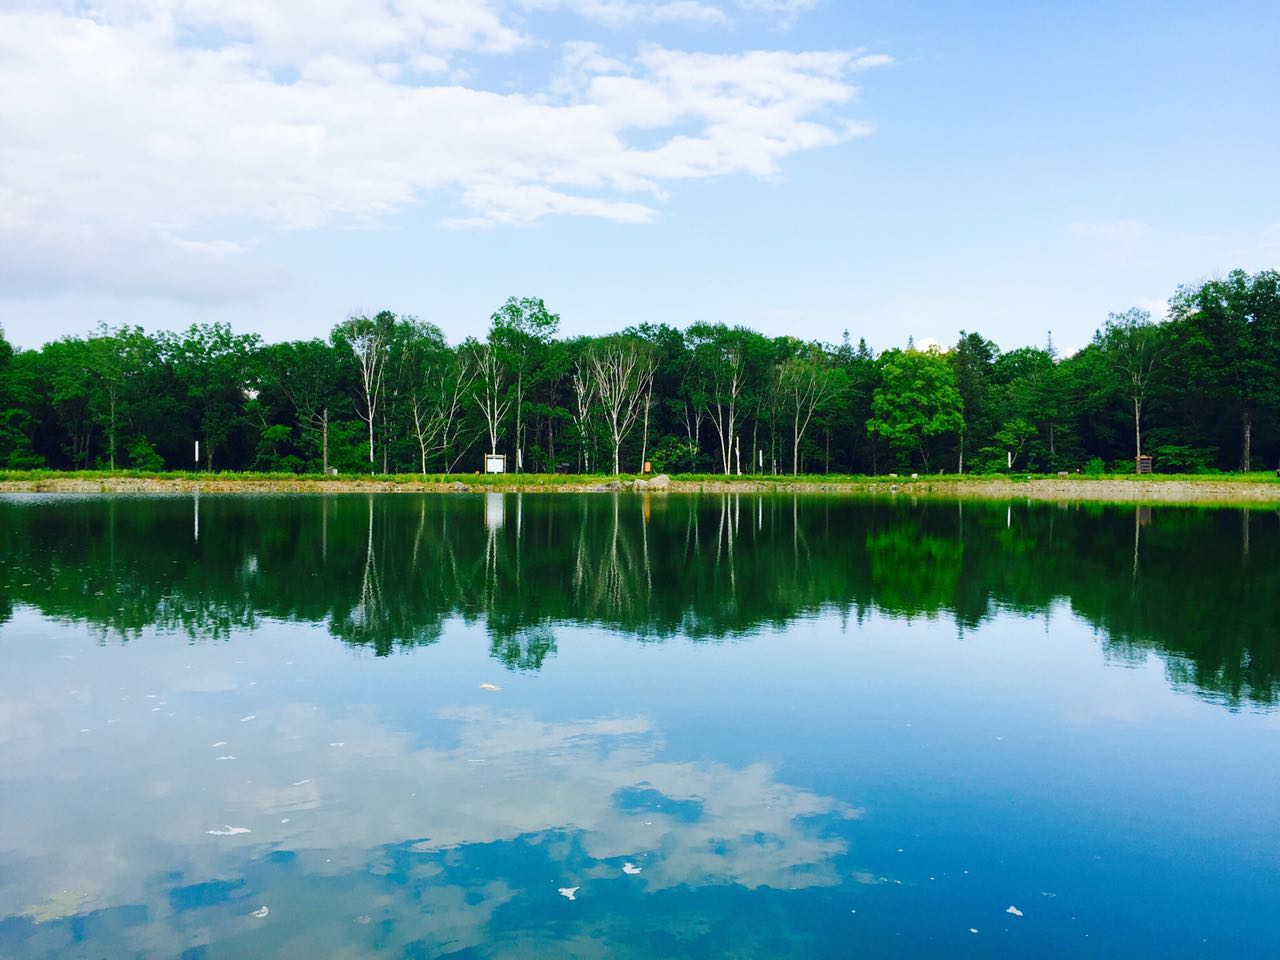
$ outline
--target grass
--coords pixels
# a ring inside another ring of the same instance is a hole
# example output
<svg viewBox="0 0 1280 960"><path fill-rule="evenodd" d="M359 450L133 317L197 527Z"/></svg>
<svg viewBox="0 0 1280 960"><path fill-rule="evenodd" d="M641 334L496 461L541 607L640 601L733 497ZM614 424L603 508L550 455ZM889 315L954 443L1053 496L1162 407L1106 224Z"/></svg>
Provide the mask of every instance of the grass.
<svg viewBox="0 0 1280 960"><path fill-rule="evenodd" d="M599 484L614 479L643 479L639 474L605 475L512 473L492 475L468 474L377 474L347 473L334 475L275 472L239 472L103 470L66 471L40 469L36 470L0 470L0 482L35 482L61 480L103 480L114 479L208 481L350 483L366 480L387 484L436 484L462 482L471 487L520 485L530 487L554 487ZM1005 480L1022 483L1044 480L1066 480L1085 483L1099 480L1157 484L1163 482L1280 484L1280 478L1273 471L1248 473L1176 474L1073 474L1061 478L1056 474L935 474L912 476L837 474L726 475L718 473L670 474L672 481L695 483L741 482L783 486L795 483L815 484L900 484L910 482L951 484Z"/></svg>

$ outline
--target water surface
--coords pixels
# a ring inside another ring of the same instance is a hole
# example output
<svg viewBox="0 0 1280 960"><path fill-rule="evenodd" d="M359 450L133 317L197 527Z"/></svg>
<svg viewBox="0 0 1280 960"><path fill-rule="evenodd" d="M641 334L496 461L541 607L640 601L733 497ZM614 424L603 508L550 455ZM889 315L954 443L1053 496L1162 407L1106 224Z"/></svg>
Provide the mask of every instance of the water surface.
<svg viewBox="0 0 1280 960"><path fill-rule="evenodd" d="M27 495L0 501L0 957L1229 957L1270 955L1280 934L1280 712L1280 631L1280 512L887 501L819 497L540 495L74 498Z"/></svg>

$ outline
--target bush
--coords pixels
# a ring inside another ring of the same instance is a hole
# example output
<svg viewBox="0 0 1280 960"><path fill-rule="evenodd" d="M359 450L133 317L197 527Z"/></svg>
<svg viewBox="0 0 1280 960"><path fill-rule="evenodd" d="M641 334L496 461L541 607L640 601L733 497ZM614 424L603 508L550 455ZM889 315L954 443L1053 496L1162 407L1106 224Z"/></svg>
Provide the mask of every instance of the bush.
<svg viewBox="0 0 1280 960"><path fill-rule="evenodd" d="M1083 469L1084 474L1092 476L1098 476L1106 473L1106 465L1102 459L1098 457L1094 457L1087 461Z"/></svg>
<svg viewBox="0 0 1280 960"><path fill-rule="evenodd" d="M145 437L140 437L129 449L129 463L134 469L144 472L157 472L164 470L164 460L157 452L153 446Z"/></svg>
<svg viewBox="0 0 1280 960"><path fill-rule="evenodd" d="M655 473L674 472L682 468L687 469L692 459L696 458L698 451L696 447L688 441L679 439L675 437L668 437L650 453L649 458Z"/></svg>
<svg viewBox="0 0 1280 960"><path fill-rule="evenodd" d="M1166 444L1154 448L1151 452L1154 458L1153 467L1160 472L1193 474L1215 472L1213 450L1178 444Z"/></svg>

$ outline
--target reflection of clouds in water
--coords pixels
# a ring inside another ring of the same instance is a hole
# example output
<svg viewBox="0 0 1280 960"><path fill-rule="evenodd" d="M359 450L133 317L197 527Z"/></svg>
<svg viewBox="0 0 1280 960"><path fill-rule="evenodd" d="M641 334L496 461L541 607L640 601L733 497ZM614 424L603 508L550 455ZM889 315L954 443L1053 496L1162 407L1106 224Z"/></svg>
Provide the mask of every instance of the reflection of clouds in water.
<svg viewBox="0 0 1280 960"><path fill-rule="evenodd" d="M173 885L237 878L275 851L290 851L292 868L306 877L249 892L231 906L217 936L235 932L253 908L270 903L272 924L259 923L253 936L308 936L305 932L284 933L282 916L326 918L301 900L315 895L342 916L351 911L338 903L360 876L387 871L385 848L406 844L413 875L425 883L416 906L430 902L436 936L455 926L446 939L477 943L494 908L528 892L486 871L482 888L460 887L448 876L447 865L481 844L532 839L553 862L574 857L573 873L546 877L550 897L557 886L621 881L651 892L682 886L731 885L787 889L837 884L833 861L846 847L811 818L856 816L856 811L831 799L777 782L767 766L661 761L662 737L646 719L632 716L548 723L526 713L475 706L439 709L426 726L453 739L425 745L416 733L389 727L367 712L336 713L309 703L270 708L255 700L256 721L242 724L244 699L177 698L185 679L196 689L207 685L175 661L168 686L151 673L146 691L119 693L115 679L70 676L64 664L22 692L9 691L4 716L18 721L0 734L0 783L7 814L0 821L0 856L8 867L0 884L0 917L27 913L44 903L43 918L145 903L149 933L128 943L170 950L160 929L189 926L169 900ZM377 901L391 899L376 884L363 891L359 914L377 916ZM180 709L174 718L150 712L155 691ZM67 689L96 692L67 712ZM622 862L643 863L643 874L622 879ZM79 734L85 711L96 716L92 735ZM396 912L395 903L383 902L382 915Z"/></svg>

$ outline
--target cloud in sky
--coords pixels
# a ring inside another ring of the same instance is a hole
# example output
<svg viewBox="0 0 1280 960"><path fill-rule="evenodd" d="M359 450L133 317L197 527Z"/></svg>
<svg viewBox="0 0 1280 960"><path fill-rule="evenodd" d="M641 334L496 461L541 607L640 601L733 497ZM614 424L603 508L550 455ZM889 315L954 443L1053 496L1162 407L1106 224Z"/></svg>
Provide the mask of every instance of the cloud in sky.
<svg viewBox="0 0 1280 960"><path fill-rule="evenodd" d="M30 4L0 15L0 89L23 92L0 116L0 259L23 263L0 278L8 295L31 295L61 288L208 298L211 286L231 297L260 289L264 276L235 273L235 248L267 230L371 225L430 196L457 211L447 219L454 225L528 225L550 215L588 216L632 224L651 221L675 184L729 175L777 176L786 157L868 133L847 111L857 92L854 74L890 62L888 56L862 50L695 53L648 43L621 57L583 44L565 44L562 66L534 89L464 83L476 56L490 69L506 55L540 45L527 31L536 10L555 7L615 26L632 20L721 22L728 9L699 2L635 3L630 0L519 0L515 7L479 0L330 0L306 17L284 0L104 0L76 5Z"/></svg>
<svg viewBox="0 0 1280 960"><path fill-rule="evenodd" d="M697 0L671 0L667 2L650 2L646 0L519 0L521 6L530 10L565 10L614 28L638 22L667 23L680 21L713 25L726 24L729 19L724 10L715 5Z"/></svg>

